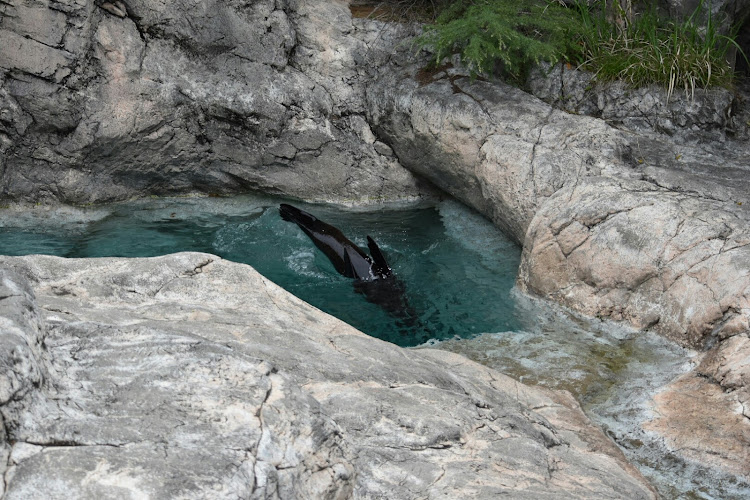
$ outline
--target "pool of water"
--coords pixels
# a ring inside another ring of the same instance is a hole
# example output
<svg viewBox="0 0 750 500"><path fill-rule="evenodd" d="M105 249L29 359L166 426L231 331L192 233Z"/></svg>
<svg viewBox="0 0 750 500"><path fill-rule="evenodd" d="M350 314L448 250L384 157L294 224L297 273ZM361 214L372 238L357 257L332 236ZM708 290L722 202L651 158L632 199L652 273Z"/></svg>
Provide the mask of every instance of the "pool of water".
<svg viewBox="0 0 750 500"><path fill-rule="evenodd" d="M160 255L180 251L196 251L212 253L233 261L250 264L262 274L300 298L374 336L402 346L415 346L431 339L464 338L488 331L517 329L519 324L510 294L520 260L520 249L478 214L453 201L444 201L438 204L371 211L347 211L323 206L295 205L338 228L360 247L367 249L366 236L371 235L379 244L399 280L410 316L407 322L397 314L391 314L356 291L352 280L337 273L329 260L295 224L283 221L278 214L279 200L246 196L233 198L185 198L145 200L71 212L66 222L52 223L53 218L28 214L24 218L0 217L0 254L13 255L40 253L69 257L139 257Z"/></svg>
<svg viewBox="0 0 750 500"><path fill-rule="evenodd" d="M283 221L278 214L279 199L256 196L224 198L151 199L100 207L15 210L0 210L0 254L17 255L40 253L69 257L152 256L187 250L213 253L230 260L250 264L267 277L304 300L374 336L400 345L452 350L528 383L572 391L589 415L615 439L632 462L649 478L664 498L750 498L749 483L685 461L668 453L658 437L645 432L640 425L651 418L650 398L660 388L692 367L691 353L658 336L636 331L619 325L581 317L552 304L515 292L513 286L520 259L520 249L485 219L455 201L366 210L294 204L342 230L353 241L365 249L367 234L378 242L403 286L404 294L416 318L407 324L355 291L352 280L342 276L295 224Z"/></svg>
<svg viewBox="0 0 750 500"><path fill-rule="evenodd" d="M641 425L655 417L651 403L653 395L677 377L693 369L695 353L652 333L638 331L613 323L579 316L553 304L517 293L511 293L521 325L518 330L487 333L468 339L454 339L430 343L430 347L456 352L527 383L570 391L581 404L587 414L615 440L628 458L654 486L663 499L750 499L750 484L746 479L682 459L667 449L661 437L644 429Z"/></svg>

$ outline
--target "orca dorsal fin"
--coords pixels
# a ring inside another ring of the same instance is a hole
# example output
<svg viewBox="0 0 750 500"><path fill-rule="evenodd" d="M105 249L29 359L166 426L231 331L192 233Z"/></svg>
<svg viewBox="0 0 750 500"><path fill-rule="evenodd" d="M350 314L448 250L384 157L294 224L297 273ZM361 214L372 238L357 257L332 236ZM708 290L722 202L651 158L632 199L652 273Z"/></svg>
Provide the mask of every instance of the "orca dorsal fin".
<svg viewBox="0 0 750 500"><path fill-rule="evenodd" d="M368 234L367 238L368 246L373 262L373 270L376 275L382 277L390 276L392 274L392 270L388 264L382 252L374 240Z"/></svg>

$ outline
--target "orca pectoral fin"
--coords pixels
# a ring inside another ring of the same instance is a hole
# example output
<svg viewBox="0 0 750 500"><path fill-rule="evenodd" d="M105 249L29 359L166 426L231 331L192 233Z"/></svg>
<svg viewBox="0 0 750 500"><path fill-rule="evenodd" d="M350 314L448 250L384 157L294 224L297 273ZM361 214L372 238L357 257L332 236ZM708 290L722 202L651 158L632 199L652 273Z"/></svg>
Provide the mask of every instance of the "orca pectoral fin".
<svg viewBox="0 0 750 500"><path fill-rule="evenodd" d="M368 235L367 238L368 246L373 262L373 269L376 275L381 276L389 276L392 274L392 270L388 264L382 252L374 240Z"/></svg>

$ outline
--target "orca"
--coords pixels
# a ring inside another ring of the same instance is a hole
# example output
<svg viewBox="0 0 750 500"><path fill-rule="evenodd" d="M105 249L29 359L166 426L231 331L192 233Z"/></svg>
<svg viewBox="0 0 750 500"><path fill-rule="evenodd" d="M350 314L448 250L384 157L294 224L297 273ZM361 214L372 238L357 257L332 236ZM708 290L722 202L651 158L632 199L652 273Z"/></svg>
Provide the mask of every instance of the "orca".
<svg viewBox="0 0 750 500"><path fill-rule="evenodd" d="M419 325L418 315L408 302L405 295L405 285L394 274L378 244L368 235L367 237L369 256L359 247L344 236L339 229L324 222L309 213L287 204L281 204L279 208L280 215L283 220L295 223L331 261L337 272L354 280L354 290L361 294L370 302L380 306L388 313L395 317L405 329Z"/></svg>
<svg viewBox="0 0 750 500"><path fill-rule="evenodd" d="M329 259L340 274L361 281L369 281L386 278L392 275L392 271L379 247L371 237L367 236L369 250L371 255L369 256L359 247L344 236L339 229L324 222L309 213L287 204L281 204L279 210L280 215L283 220L296 223L300 228Z"/></svg>

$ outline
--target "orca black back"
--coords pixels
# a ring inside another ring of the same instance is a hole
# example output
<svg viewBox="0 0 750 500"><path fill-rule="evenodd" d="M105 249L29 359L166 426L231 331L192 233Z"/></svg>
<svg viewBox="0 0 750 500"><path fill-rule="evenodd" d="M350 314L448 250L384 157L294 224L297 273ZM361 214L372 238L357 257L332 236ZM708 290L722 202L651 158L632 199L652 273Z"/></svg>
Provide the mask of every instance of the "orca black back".
<svg viewBox="0 0 750 500"><path fill-rule="evenodd" d="M320 220L313 215L288 204L280 204L279 213L283 220L296 223L313 242L329 259L339 273L347 277L363 281L370 281L391 275L391 269L376 243L368 235L368 244L372 257L368 256L362 249L345 237L339 229Z"/></svg>

